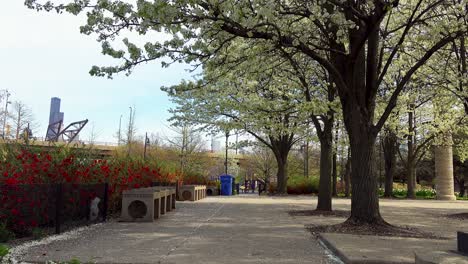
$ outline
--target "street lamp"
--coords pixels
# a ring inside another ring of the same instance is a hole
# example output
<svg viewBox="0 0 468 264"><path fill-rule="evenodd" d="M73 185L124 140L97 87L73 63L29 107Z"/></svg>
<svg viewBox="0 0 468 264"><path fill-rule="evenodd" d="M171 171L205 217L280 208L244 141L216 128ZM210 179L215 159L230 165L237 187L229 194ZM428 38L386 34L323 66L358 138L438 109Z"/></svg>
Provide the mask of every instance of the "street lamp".
<svg viewBox="0 0 468 264"><path fill-rule="evenodd" d="M226 131L225 137L226 135L226 139L225 148L226 146L225 155L225 174L229 173L228 172L228 145L229 131Z"/></svg>
<svg viewBox="0 0 468 264"><path fill-rule="evenodd" d="M147 147L150 143L150 141L147 135L147 131L145 135L144 150L144 160L146 160L146 157Z"/></svg>
<svg viewBox="0 0 468 264"><path fill-rule="evenodd" d="M120 146L121 142L121 121L123 116L121 113L120 117L119 122L118 139L118 146Z"/></svg>
<svg viewBox="0 0 468 264"><path fill-rule="evenodd" d="M10 94L7 89L6 91L6 95L5 110L4 118L3 123L3 130L2 135L4 140L5 138L5 133L6 121L8 113L8 109L7 111L8 104L12 104L11 103L8 99L11 94Z"/></svg>
<svg viewBox="0 0 468 264"><path fill-rule="evenodd" d="M131 139L133 131L132 116L132 111L133 111L132 107L129 107L130 110L129 123L127 135L127 140L128 156L130 156L131 146Z"/></svg>

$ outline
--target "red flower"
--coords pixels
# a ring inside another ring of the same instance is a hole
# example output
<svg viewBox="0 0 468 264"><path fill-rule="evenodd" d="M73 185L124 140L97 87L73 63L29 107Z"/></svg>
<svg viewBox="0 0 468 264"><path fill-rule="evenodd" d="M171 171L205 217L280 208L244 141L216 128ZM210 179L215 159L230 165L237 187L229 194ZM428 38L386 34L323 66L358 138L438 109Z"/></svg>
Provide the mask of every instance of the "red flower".
<svg viewBox="0 0 468 264"><path fill-rule="evenodd" d="M8 185L15 185L19 183L19 181L15 178L10 178L8 179L4 182Z"/></svg>
<svg viewBox="0 0 468 264"><path fill-rule="evenodd" d="M37 227L38 225L37 221L35 220L31 220L30 222L30 226L33 227Z"/></svg>

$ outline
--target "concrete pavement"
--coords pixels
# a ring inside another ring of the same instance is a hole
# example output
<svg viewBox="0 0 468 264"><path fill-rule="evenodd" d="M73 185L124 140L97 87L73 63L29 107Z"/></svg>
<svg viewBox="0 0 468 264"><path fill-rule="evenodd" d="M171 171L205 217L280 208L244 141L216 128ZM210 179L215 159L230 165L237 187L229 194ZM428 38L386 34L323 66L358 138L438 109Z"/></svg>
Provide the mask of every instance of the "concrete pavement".
<svg viewBox="0 0 468 264"><path fill-rule="evenodd" d="M21 259L28 262L43 262L47 260L66 261L75 258L82 262L105 263L333 263L319 243L304 229L304 225L288 215L287 210L299 209L295 203L297 199L280 199L248 195L233 197L212 197L196 202L179 202L177 209L153 223L129 223L111 222L86 229L66 239L34 246L23 250Z"/></svg>
<svg viewBox="0 0 468 264"><path fill-rule="evenodd" d="M320 238L326 246L338 256L343 262L351 264L363 263L370 264L378 264L415 263L415 253L419 258L421 263L447 263L468 264L468 257L453 253L456 249L456 231L468 230L468 221L446 217L450 214L468 212L468 201L412 200L381 199L380 203L381 213L385 220L394 225L401 226L407 226L421 230L447 239L431 239L373 236L342 234L321 234ZM297 216L293 218L305 225L324 225L337 224L344 221L345 217ZM334 209L349 210L351 202L347 199L333 199ZM300 204L297 206L305 210L311 209L309 205Z"/></svg>
<svg viewBox="0 0 468 264"><path fill-rule="evenodd" d="M107 263L334 263L335 261L305 229L305 225L314 225L342 223L345 217L301 216L290 216L286 213L291 210L313 210L316 206L317 198L308 196L260 197L256 195L243 195L232 197L212 197L196 202L179 202L177 209L153 223L128 223L110 222L89 228L49 241L39 241L41 245L23 247L19 255L21 259L36 262L51 260L65 261L75 258L84 262ZM423 252L445 251L455 248L456 230L468 230L468 221L446 218L447 214L468 212L468 201L402 200L381 199L380 204L383 217L392 224L414 227L448 239L442 240L364 236L358 236L343 234L328 234L322 235L343 253L341 257L349 263L414 263L415 252ZM350 210L350 199L333 199L334 209Z"/></svg>

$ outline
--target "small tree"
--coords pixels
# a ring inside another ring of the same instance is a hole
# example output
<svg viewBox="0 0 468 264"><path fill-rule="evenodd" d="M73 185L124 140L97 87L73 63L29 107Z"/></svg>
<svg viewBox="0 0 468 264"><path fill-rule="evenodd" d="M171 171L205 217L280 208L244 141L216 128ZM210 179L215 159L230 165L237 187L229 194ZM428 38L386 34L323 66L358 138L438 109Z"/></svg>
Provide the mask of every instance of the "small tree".
<svg viewBox="0 0 468 264"><path fill-rule="evenodd" d="M95 123L93 122L92 121L90 131L88 135L88 139L87 140L90 145L94 145L95 144L98 137L99 137L99 133L95 128Z"/></svg>
<svg viewBox="0 0 468 264"><path fill-rule="evenodd" d="M13 137L18 141L21 137L23 132L28 128L33 131L37 128L37 124L35 123L34 116L30 108L26 105L19 101L13 102L13 108L10 113L11 124L13 129L11 131Z"/></svg>
<svg viewBox="0 0 468 264"><path fill-rule="evenodd" d="M262 143L257 141L254 146L250 155L251 164L255 170L257 175L262 175L261 178L268 182L270 178L273 174L276 169L275 156L271 149L267 147Z"/></svg>
<svg viewBox="0 0 468 264"><path fill-rule="evenodd" d="M181 173L186 172L190 167L191 163L191 159L195 153L202 151L204 146L203 143L204 143L199 132L193 127L186 124L179 126L174 126L170 129L177 134L174 137L166 139L170 146L176 150L179 156L179 164Z"/></svg>

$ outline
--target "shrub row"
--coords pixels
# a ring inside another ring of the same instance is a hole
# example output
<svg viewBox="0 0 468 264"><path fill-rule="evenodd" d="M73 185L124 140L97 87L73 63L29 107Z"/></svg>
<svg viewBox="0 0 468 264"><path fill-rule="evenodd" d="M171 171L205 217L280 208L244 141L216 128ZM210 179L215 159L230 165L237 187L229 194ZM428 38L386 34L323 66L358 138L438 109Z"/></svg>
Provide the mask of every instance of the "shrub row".
<svg viewBox="0 0 468 264"><path fill-rule="evenodd" d="M154 182L167 183L175 181L181 177L175 172L164 172L156 162L129 158L113 158L106 160L97 159L92 156L92 150L76 149L61 147L49 152L24 146L5 144L0 151L0 223L19 234L31 233L34 228L47 223L52 213L50 197L55 192L49 189L58 184L66 185L63 207L71 209L66 214L81 210L93 199L103 193L101 186L105 183L109 184L108 192L109 202L108 207L111 212L119 209L122 189L135 188L149 186Z"/></svg>

